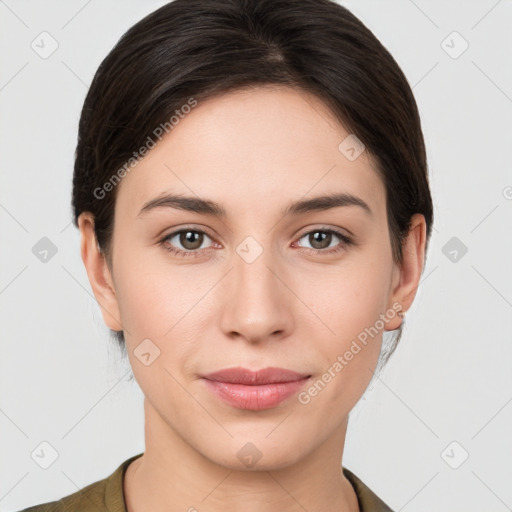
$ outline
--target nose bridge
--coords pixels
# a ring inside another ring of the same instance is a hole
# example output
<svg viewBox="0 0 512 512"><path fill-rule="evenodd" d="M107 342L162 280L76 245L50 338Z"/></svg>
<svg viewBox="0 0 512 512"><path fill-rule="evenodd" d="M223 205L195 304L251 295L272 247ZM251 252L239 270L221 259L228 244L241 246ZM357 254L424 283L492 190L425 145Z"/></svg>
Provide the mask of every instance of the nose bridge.
<svg viewBox="0 0 512 512"><path fill-rule="evenodd" d="M236 254L234 257L234 277L237 281L237 287L241 287L240 292L246 291L245 295L262 295L270 298L272 289L275 288L275 276L269 269L276 265L275 260L272 255L272 250L268 245L264 247L252 237L247 237L236 249Z"/></svg>
<svg viewBox="0 0 512 512"><path fill-rule="evenodd" d="M289 312L286 306L286 299L283 293L283 285L276 275L276 270L279 266L273 256L271 247L263 244L250 235L236 246L233 256L233 267L228 279L228 289L224 301L222 328L228 334L236 333L253 342L264 339L271 334L287 330L287 325Z"/></svg>

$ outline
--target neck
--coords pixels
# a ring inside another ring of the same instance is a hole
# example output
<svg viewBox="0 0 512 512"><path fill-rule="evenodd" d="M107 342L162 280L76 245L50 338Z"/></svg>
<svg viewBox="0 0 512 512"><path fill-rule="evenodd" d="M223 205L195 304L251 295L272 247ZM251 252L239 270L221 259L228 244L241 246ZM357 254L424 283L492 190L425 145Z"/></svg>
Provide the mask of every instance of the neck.
<svg viewBox="0 0 512 512"><path fill-rule="evenodd" d="M347 420L335 433L302 459L280 465L262 465L263 459L251 468L243 469L214 461L198 451L190 444L185 442L161 417L145 398L145 454L132 462L125 473L124 484L125 498L128 512L159 511L178 510L189 512L199 512L206 509L212 512L227 512L243 510L247 512L299 512L321 510L327 512L359 512L357 498L353 488L342 472L341 463L346 432Z"/></svg>

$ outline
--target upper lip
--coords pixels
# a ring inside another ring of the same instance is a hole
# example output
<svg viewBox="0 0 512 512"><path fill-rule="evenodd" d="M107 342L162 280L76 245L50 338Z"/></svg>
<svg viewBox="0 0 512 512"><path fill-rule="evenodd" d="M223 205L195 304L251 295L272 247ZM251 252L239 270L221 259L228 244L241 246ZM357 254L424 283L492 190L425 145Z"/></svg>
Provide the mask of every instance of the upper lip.
<svg viewBox="0 0 512 512"><path fill-rule="evenodd" d="M235 367L220 370L209 374L203 375L202 377L209 380L228 383L251 385L258 385L274 383L291 382L300 380L311 376L307 374L302 374L288 369L273 367L268 367L260 370L254 371L241 367Z"/></svg>

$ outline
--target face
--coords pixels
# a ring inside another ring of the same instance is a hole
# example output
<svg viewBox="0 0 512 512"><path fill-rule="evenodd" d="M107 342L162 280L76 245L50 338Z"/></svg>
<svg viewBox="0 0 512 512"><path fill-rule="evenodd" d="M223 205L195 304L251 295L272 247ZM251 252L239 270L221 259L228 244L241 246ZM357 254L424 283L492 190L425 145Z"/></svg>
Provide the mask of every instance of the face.
<svg viewBox="0 0 512 512"><path fill-rule="evenodd" d="M151 409L167 429L210 460L229 467L241 467L240 449L257 450L262 454L261 464L276 468L295 462L337 435L370 381L378 359L383 331L399 327L396 304L400 272L392 260L384 187L366 150L357 158L340 143L350 135L318 98L289 88L263 87L253 90L239 91L200 103L125 176L117 189L111 273L115 309L123 328L132 369ZM236 366L254 371L270 367L292 370L305 378L298 383L261 386L259 392L240 385L214 384L203 376ZM319 197L339 195L338 201L311 201ZM179 204L170 195L192 198ZM223 215L211 208L213 202Z"/></svg>

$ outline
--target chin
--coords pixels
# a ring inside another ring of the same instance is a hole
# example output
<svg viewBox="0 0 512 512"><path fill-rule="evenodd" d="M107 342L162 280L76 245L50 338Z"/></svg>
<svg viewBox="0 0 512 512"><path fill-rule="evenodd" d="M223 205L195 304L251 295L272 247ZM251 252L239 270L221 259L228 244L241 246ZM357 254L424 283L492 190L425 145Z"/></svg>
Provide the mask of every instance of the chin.
<svg viewBox="0 0 512 512"><path fill-rule="evenodd" d="M297 451L297 446L301 446L301 443L292 443L293 446L288 447L284 442L277 447L267 439L259 441L257 440L253 442L249 440L239 441L233 440L227 448L221 453L217 452L209 454L205 454L212 462L216 464L232 470L253 472L256 471L272 471L284 469L293 465L305 455L302 451Z"/></svg>

